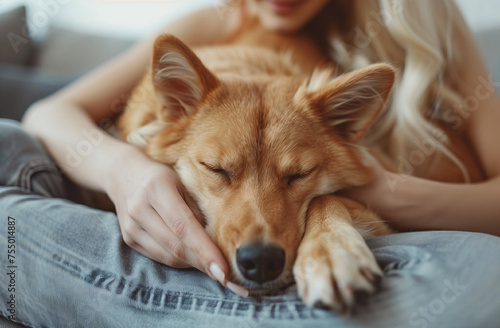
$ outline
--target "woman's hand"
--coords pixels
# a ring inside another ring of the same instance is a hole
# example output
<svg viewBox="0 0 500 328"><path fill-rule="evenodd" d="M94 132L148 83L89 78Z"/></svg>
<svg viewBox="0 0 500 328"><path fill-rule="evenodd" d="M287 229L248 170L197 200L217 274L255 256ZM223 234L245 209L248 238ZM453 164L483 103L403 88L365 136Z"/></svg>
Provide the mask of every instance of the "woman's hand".
<svg viewBox="0 0 500 328"><path fill-rule="evenodd" d="M421 219L416 223L417 215L412 216L415 210L415 206L421 198L411 187L414 183L416 178L407 175L391 172L384 169L376 160L372 160L371 165L373 172L373 178L369 183L363 186L343 190L339 193L363 204L368 208L372 210L394 227L401 230L408 230L421 229L426 223ZM415 195L411 198L407 195Z"/></svg>
<svg viewBox="0 0 500 328"><path fill-rule="evenodd" d="M500 211L500 204L497 200L500 188L500 177L481 182L468 184L450 183L439 182L387 171L382 168L377 162L372 165L374 172L374 176L371 182L363 186L340 191L339 193L363 204L372 210L396 229L401 231L428 230L452 230L481 232L500 236L500 221L497 216Z"/></svg>
<svg viewBox="0 0 500 328"><path fill-rule="evenodd" d="M234 289L233 284L227 282L225 278L228 267L223 255L201 225L202 216L195 203L184 189L175 171L168 166L154 161L150 159L135 148L124 150L122 157L117 163L121 163L111 175L106 187L106 191L115 205L124 241L127 245L145 256L168 266L178 268L196 267L229 288Z"/></svg>

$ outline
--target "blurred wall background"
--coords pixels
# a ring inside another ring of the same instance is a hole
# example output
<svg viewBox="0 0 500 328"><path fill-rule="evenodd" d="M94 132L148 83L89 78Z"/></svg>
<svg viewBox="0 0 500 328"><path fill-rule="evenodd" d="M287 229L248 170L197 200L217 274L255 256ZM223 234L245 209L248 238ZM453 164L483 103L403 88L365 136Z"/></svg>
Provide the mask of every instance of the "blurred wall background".
<svg viewBox="0 0 500 328"><path fill-rule="evenodd" d="M0 0L0 12L8 10L21 4L25 5L28 10L27 14L30 31L37 38L43 38L49 29L49 25L74 30L85 33L136 39L148 35L169 21L173 20L199 8L209 6L220 6L220 0L107 0Z"/></svg>
<svg viewBox="0 0 500 328"><path fill-rule="evenodd" d="M48 17L53 25L83 32L128 38L137 38L147 35L167 22L172 20L198 8L208 6L214 6L221 9L221 0L73 0L0 0L0 12L5 11L20 4L25 4L28 8L28 20L32 33L35 32L35 37L41 38L48 30ZM475 31L479 31L500 28L500 20L498 16L500 9L500 0L456 0L470 25Z"/></svg>

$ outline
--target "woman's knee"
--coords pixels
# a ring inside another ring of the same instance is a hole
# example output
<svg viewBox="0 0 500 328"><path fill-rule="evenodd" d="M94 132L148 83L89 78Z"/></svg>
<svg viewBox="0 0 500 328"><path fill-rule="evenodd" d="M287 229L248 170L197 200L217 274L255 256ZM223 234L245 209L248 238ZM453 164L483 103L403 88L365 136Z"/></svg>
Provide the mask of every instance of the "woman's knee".
<svg viewBox="0 0 500 328"><path fill-rule="evenodd" d="M21 123L17 121L9 119L0 118L0 138L2 138L7 137L13 134L23 133L22 132L26 133L22 128Z"/></svg>
<svg viewBox="0 0 500 328"><path fill-rule="evenodd" d="M5 186L16 186L33 191L40 182L54 184L59 184L61 180L60 173L56 165L50 157L40 142L24 130L19 122L5 119L0 119L0 157L3 159L0 162L0 185Z"/></svg>
<svg viewBox="0 0 500 328"><path fill-rule="evenodd" d="M24 161L31 160L35 158L45 158L50 160L50 157L45 149L42 145L41 142L27 132L22 126L20 122L8 119L0 119L0 154L3 159L8 161L23 158Z"/></svg>
<svg viewBox="0 0 500 328"><path fill-rule="evenodd" d="M0 119L0 151L4 158L12 154L8 153L18 153L22 151L22 149L27 147L36 149L43 152L43 148L37 140L24 130L20 122L8 119Z"/></svg>
<svg viewBox="0 0 500 328"><path fill-rule="evenodd" d="M21 123L13 120L4 119L0 119L0 155L3 160L0 164L3 173L5 174L14 169L14 165L18 167L29 162L42 159L46 161L52 162L48 154L39 140L32 136L22 127Z"/></svg>

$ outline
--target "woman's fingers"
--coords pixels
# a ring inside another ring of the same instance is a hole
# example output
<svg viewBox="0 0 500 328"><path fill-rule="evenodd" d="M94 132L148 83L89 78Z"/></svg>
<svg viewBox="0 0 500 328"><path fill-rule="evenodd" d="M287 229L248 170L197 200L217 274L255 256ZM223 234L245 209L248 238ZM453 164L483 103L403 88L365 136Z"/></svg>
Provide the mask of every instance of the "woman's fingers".
<svg viewBox="0 0 500 328"><path fill-rule="evenodd" d="M176 237L186 245L189 250L193 252L199 261L197 267L225 285L225 276L228 270L226 262L222 254L193 213L180 194L174 189L167 189L150 200L153 207ZM210 266L213 262L216 264L224 274L224 278L220 273L217 278L210 270Z"/></svg>
<svg viewBox="0 0 500 328"><path fill-rule="evenodd" d="M132 218L128 218L128 223L124 225L125 229L122 230L122 233L124 241L128 246L142 254L160 263L177 268L185 268L190 266L188 263L165 248L159 243L145 230L136 222Z"/></svg>
<svg viewBox="0 0 500 328"><path fill-rule="evenodd" d="M117 210L123 237L125 243L142 254L158 262L174 267L185 267L189 265L196 267L238 294L244 296L248 294L248 290L227 281L228 266L223 255L217 246L212 240L203 227L203 217L198 207L182 186L174 170L167 166L152 163L151 169L147 170L143 168L139 171L127 171L125 176L132 175L128 178L119 180L127 182L122 189L118 188L114 200ZM142 172L138 176L133 173Z"/></svg>
<svg viewBox="0 0 500 328"><path fill-rule="evenodd" d="M195 254L178 238L174 234L165 222L153 208L150 208L144 212L144 217L136 223L140 225L145 234L149 236L161 247L171 255L180 260L184 263L197 268L203 271L203 266ZM169 266L178 267L178 266L169 265Z"/></svg>

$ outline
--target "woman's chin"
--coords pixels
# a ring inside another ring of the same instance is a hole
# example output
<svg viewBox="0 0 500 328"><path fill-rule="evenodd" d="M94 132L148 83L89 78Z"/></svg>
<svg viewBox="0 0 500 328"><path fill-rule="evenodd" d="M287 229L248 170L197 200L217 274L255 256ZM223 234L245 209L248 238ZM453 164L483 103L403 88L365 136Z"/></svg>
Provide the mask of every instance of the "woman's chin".
<svg viewBox="0 0 500 328"><path fill-rule="evenodd" d="M268 30L283 33L293 34L301 30L304 24L301 24L295 21L291 21L285 18L277 18L273 17L271 18L266 17L262 17L260 21L263 27Z"/></svg>

